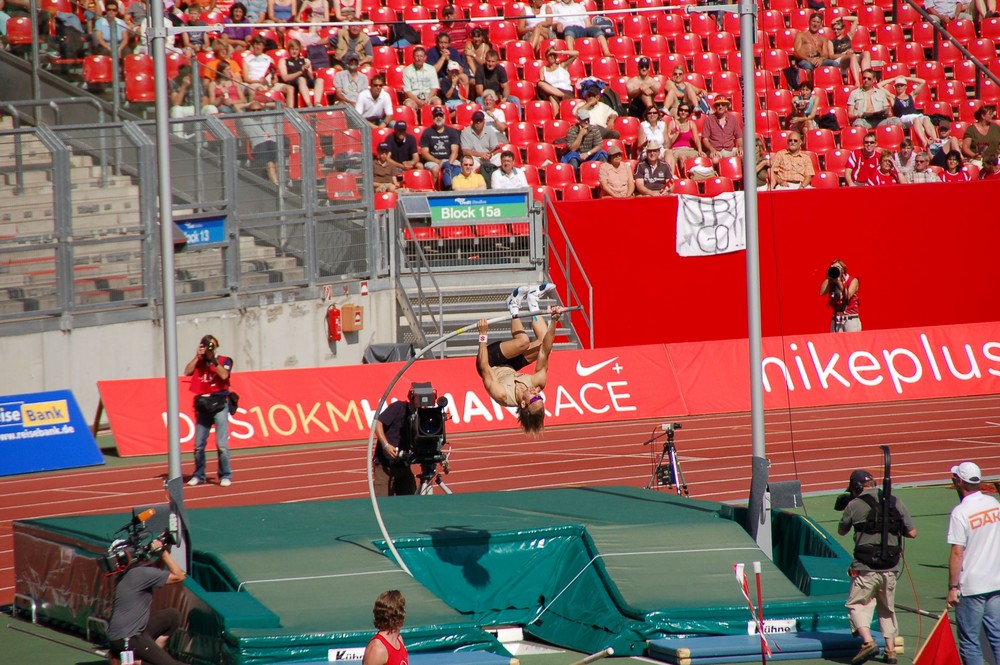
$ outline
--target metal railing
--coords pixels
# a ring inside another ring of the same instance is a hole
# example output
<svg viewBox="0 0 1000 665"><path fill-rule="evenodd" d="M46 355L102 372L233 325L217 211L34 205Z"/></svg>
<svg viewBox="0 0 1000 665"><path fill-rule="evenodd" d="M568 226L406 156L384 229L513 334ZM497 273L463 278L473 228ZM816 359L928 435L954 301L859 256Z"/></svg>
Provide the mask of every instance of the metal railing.
<svg viewBox="0 0 1000 665"><path fill-rule="evenodd" d="M547 195L542 203L548 211L545 235L548 240L550 266L549 270L560 276L567 289L567 296L564 305L568 307L580 306L582 309L579 314L583 321L588 342L587 348L594 348L595 338L593 319L593 286L573 246L565 227ZM581 280L585 287L582 294L578 285ZM550 265L554 261L555 265Z"/></svg>

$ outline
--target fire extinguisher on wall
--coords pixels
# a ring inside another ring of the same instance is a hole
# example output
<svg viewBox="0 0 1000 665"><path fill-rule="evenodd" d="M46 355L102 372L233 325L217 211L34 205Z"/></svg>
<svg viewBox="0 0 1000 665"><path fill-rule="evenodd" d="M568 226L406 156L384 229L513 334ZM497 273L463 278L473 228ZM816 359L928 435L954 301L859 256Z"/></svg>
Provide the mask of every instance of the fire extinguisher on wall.
<svg viewBox="0 0 1000 665"><path fill-rule="evenodd" d="M329 305L327 313L328 341L339 341L342 337L342 322L340 309L333 305Z"/></svg>

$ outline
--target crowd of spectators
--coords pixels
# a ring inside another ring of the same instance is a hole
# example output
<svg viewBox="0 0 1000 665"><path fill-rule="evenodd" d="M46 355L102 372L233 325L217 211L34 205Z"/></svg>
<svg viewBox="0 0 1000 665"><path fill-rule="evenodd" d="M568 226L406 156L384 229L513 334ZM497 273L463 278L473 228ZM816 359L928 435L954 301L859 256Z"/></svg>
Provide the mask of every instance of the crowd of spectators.
<svg viewBox="0 0 1000 665"><path fill-rule="evenodd" d="M165 0L165 19L172 25L205 28L175 34L168 46L187 60L170 78L171 116L185 117L202 113L238 113L275 106L352 105L371 126L379 192L427 187L428 178L411 178L407 172L428 170L432 188L492 188L496 174L563 193L569 184L587 184L592 195L616 197L684 192L739 188L744 152L736 29L725 15L601 12L631 6L624 0L499 2L476 6L430 3L399 12L353 0L200 0L186 4ZM822 1L771 0L761 19L763 38L757 81L761 103L755 148L758 187L780 189L836 185L863 186L995 177L1000 134L992 98L979 105L938 103L946 80L920 76L924 69L889 60L867 5L829 7ZM150 19L145 0L43 1L38 27L53 37L47 47L58 52L66 30L79 28L90 53L126 58L149 54ZM973 35L1000 31L993 0L926 0L925 7L935 22L947 27L974 20ZM27 0L0 0L0 25L23 8Z"/></svg>

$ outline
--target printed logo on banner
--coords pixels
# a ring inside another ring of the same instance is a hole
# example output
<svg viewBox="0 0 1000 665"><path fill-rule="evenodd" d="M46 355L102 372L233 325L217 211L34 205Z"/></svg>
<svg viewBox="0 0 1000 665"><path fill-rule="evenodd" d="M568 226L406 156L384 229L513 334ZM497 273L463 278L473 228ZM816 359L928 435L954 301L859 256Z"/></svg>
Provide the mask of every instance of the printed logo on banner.
<svg viewBox="0 0 1000 665"><path fill-rule="evenodd" d="M679 196L676 225L676 251L681 257L708 256L745 250L746 246L746 231L743 193L727 192L711 198L686 195Z"/></svg>
<svg viewBox="0 0 1000 665"><path fill-rule="evenodd" d="M104 460L90 431L70 391L54 391L29 395L6 396L5 401L0 401L0 475L4 475L103 464Z"/></svg>

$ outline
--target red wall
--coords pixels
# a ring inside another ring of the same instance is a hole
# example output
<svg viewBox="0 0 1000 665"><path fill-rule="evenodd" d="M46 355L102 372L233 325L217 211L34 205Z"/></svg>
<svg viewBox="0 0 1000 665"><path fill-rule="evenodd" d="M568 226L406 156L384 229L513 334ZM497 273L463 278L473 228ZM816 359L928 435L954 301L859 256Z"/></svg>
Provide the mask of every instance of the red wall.
<svg viewBox="0 0 1000 665"><path fill-rule="evenodd" d="M829 330L830 311L818 291L830 261L840 257L860 280L860 309L864 330L1000 321L1000 213L1000 181L972 183L760 193L759 198L760 268L763 336L776 336ZM596 347L671 342L747 338L746 252L695 258L678 257L675 248L675 197L555 203L556 211L594 289L594 332ZM584 299L586 288L577 270L569 279ZM556 225L552 221L553 251L564 251ZM551 274L563 292L561 278L553 261Z"/></svg>

